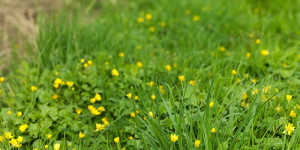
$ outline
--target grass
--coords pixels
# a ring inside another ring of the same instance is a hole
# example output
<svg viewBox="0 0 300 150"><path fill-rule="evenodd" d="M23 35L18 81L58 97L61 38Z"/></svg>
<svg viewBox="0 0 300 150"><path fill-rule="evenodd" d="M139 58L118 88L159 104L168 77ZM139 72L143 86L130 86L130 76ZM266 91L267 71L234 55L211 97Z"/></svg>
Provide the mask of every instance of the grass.
<svg viewBox="0 0 300 150"><path fill-rule="evenodd" d="M21 149L43 149L47 144L51 150L56 144L60 144L60 149L182 149L295 149L299 148L299 92L300 82L299 77L299 33L298 29L300 1L282 1L278 0L256 1L245 0L239 1L214 0L210 1L193 1L166 0L159 2L145 0L115 2L90 0L80 2L79 6L51 16L39 16L39 32L36 59L30 62L21 62L21 69L12 71L5 78L1 86L1 135L8 131L16 138L20 135L24 138ZM0 148L13 149L9 139L4 138ZM170 134L178 134L178 141L171 141ZM23 124L30 126L23 132L18 129ZM78 137L79 131L86 135L82 138ZM23 112L22 116L17 115L18 111ZM101 99L97 98L96 94L101 94ZM32 90L32 86L36 86L37 90ZM293 124L294 130L290 127L289 123ZM196 140L201 142L195 146ZM51 133L51 138L46 138ZM9 116L8 111L12 112Z"/></svg>

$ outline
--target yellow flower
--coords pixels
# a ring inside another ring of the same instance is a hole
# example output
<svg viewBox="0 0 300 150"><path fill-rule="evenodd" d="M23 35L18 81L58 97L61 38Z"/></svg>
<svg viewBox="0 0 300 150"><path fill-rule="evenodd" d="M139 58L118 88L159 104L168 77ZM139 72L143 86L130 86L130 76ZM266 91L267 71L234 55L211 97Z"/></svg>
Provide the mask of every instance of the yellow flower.
<svg viewBox="0 0 300 150"><path fill-rule="evenodd" d="M216 129L214 128L212 128L211 132L214 133L216 132Z"/></svg>
<svg viewBox="0 0 300 150"><path fill-rule="evenodd" d="M85 136L86 135L81 132L79 132L79 138L84 138Z"/></svg>
<svg viewBox="0 0 300 150"><path fill-rule="evenodd" d="M185 14L188 15L189 15L191 11L188 9L186 11L185 9Z"/></svg>
<svg viewBox="0 0 300 150"><path fill-rule="evenodd" d="M190 80L189 83L190 84L193 86L196 84L196 81L192 80Z"/></svg>
<svg viewBox="0 0 300 150"><path fill-rule="evenodd" d="M136 65L140 68L144 67L143 66L142 62L138 61Z"/></svg>
<svg viewBox="0 0 300 150"><path fill-rule="evenodd" d="M84 68L87 68L88 66L88 64L86 63L84 63Z"/></svg>
<svg viewBox="0 0 300 150"><path fill-rule="evenodd" d="M133 112L131 112L130 116L134 118L135 118L135 113Z"/></svg>
<svg viewBox="0 0 300 150"><path fill-rule="evenodd" d="M35 86L31 86L31 91L33 92L37 90L37 87Z"/></svg>
<svg viewBox="0 0 300 150"><path fill-rule="evenodd" d="M102 117L102 122L103 120L104 124L108 125L110 123L108 122L106 117L104 117L103 119Z"/></svg>
<svg viewBox="0 0 300 150"><path fill-rule="evenodd" d="M101 95L97 93L95 96L95 98L97 101L101 101L102 100Z"/></svg>
<svg viewBox="0 0 300 150"><path fill-rule="evenodd" d="M12 138L9 143L10 143L12 147L16 147L18 144L17 140L13 138Z"/></svg>
<svg viewBox="0 0 300 150"><path fill-rule="evenodd" d="M165 21L164 23L163 21L161 24L161 27L163 27L163 29L166 25Z"/></svg>
<svg viewBox="0 0 300 150"><path fill-rule="evenodd" d="M136 96L133 98L137 101L138 100L138 96Z"/></svg>
<svg viewBox="0 0 300 150"><path fill-rule="evenodd" d="M86 61L82 58L81 60L80 58L80 62L83 63Z"/></svg>
<svg viewBox="0 0 300 150"><path fill-rule="evenodd" d="M200 140L196 140L194 144L195 148L199 147L200 143Z"/></svg>
<svg viewBox="0 0 300 150"><path fill-rule="evenodd" d="M198 15L194 15L192 19L195 23L196 22L200 20L200 17Z"/></svg>
<svg viewBox="0 0 300 150"><path fill-rule="evenodd" d="M150 111L149 114L151 117L154 117L154 115L152 111Z"/></svg>
<svg viewBox="0 0 300 150"><path fill-rule="evenodd" d="M131 93L127 93L126 95L130 100L132 98L132 94Z"/></svg>
<svg viewBox="0 0 300 150"><path fill-rule="evenodd" d="M20 126L19 129L21 132L24 132L29 126L26 124L24 124Z"/></svg>
<svg viewBox="0 0 300 150"><path fill-rule="evenodd" d="M129 139L132 140L134 138L131 136L129 136Z"/></svg>
<svg viewBox="0 0 300 150"><path fill-rule="evenodd" d="M59 89L59 84L54 84L53 86L57 89L58 87Z"/></svg>
<svg viewBox="0 0 300 150"><path fill-rule="evenodd" d="M72 87L74 84L75 83L71 81L67 81L66 83L68 87Z"/></svg>
<svg viewBox="0 0 300 150"><path fill-rule="evenodd" d="M120 52L119 55L119 57L123 58L124 57L124 53L122 52Z"/></svg>
<svg viewBox="0 0 300 150"><path fill-rule="evenodd" d="M98 109L100 112L104 112L105 110L106 109L102 106L98 107Z"/></svg>
<svg viewBox="0 0 300 150"><path fill-rule="evenodd" d="M91 110L91 113L94 115L100 115L101 113L101 112L94 108Z"/></svg>
<svg viewBox="0 0 300 150"><path fill-rule="evenodd" d="M185 77L183 75L179 75L178 78L180 81L185 81Z"/></svg>
<svg viewBox="0 0 300 150"><path fill-rule="evenodd" d="M152 15L148 13L147 15L146 13L146 18L147 20L151 20L152 19Z"/></svg>
<svg viewBox="0 0 300 150"><path fill-rule="evenodd" d="M261 42L261 40L260 39L256 39L255 43L256 41L256 44L260 44Z"/></svg>
<svg viewBox="0 0 300 150"><path fill-rule="evenodd" d="M58 94L53 94L52 96L52 100L56 100L58 98Z"/></svg>
<svg viewBox="0 0 300 150"><path fill-rule="evenodd" d="M155 32L155 27L153 26L152 25L149 29L150 32Z"/></svg>
<svg viewBox="0 0 300 150"><path fill-rule="evenodd" d="M223 52L224 50L225 52L225 47L221 46L220 48L219 46L219 50Z"/></svg>
<svg viewBox="0 0 300 150"><path fill-rule="evenodd" d="M211 108L214 106L214 102L210 102L209 105L210 109Z"/></svg>
<svg viewBox="0 0 300 150"><path fill-rule="evenodd" d="M119 143L119 139L120 141L119 137L115 137L117 138L114 138L114 142L117 143Z"/></svg>
<svg viewBox="0 0 300 150"><path fill-rule="evenodd" d="M137 20L138 23L143 23L144 22L144 18L143 17L139 17Z"/></svg>
<svg viewBox="0 0 300 150"><path fill-rule="evenodd" d="M246 53L246 58L250 59L249 58L251 57L251 53L249 52Z"/></svg>
<svg viewBox="0 0 300 150"><path fill-rule="evenodd" d="M0 82L4 82L5 78L4 77L0 77Z"/></svg>
<svg viewBox="0 0 300 150"><path fill-rule="evenodd" d="M256 83L257 81L257 79L252 79L252 83Z"/></svg>
<svg viewBox="0 0 300 150"><path fill-rule="evenodd" d="M18 136L17 140L19 144L20 143L23 141L23 137L22 136Z"/></svg>
<svg viewBox="0 0 300 150"><path fill-rule="evenodd" d="M4 136L6 139L10 139L13 138L12 134L9 132L4 132Z"/></svg>
<svg viewBox="0 0 300 150"><path fill-rule="evenodd" d="M151 94L151 99L154 100L155 100L156 96L153 94L152 96Z"/></svg>
<svg viewBox="0 0 300 150"><path fill-rule="evenodd" d="M178 139L178 135L174 134L170 134L172 135L170 137L172 142L176 142Z"/></svg>
<svg viewBox="0 0 300 150"><path fill-rule="evenodd" d="M104 129L105 129L106 125L104 124L105 125L99 124L96 123L96 131L100 131Z"/></svg>
<svg viewBox="0 0 300 150"><path fill-rule="evenodd" d="M3 138L4 137L0 136L0 142L3 142Z"/></svg>
<svg viewBox="0 0 300 150"><path fill-rule="evenodd" d="M246 92L244 92L242 96L242 100L246 100L248 96Z"/></svg>
<svg viewBox="0 0 300 150"><path fill-rule="evenodd" d="M88 105L88 110L90 110L94 109L94 106L92 105Z"/></svg>
<svg viewBox="0 0 300 150"><path fill-rule="evenodd" d="M290 117L296 118L294 117L296 117L296 114L294 110L291 110L290 115L289 113Z"/></svg>
<svg viewBox="0 0 300 150"><path fill-rule="evenodd" d="M88 65L90 65L90 66L94 63L90 60L87 61Z"/></svg>
<svg viewBox="0 0 300 150"><path fill-rule="evenodd" d="M50 147L47 145L45 145L45 149L48 149Z"/></svg>
<svg viewBox="0 0 300 150"><path fill-rule="evenodd" d="M232 75L236 75L237 73L237 71L236 70L232 70Z"/></svg>
<svg viewBox="0 0 300 150"><path fill-rule="evenodd" d="M10 115L11 115L12 112L10 110L7 112L9 116Z"/></svg>
<svg viewBox="0 0 300 150"><path fill-rule="evenodd" d="M80 115L82 111L82 109L78 108L75 110L78 115Z"/></svg>
<svg viewBox="0 0 300 150"><path fill-rule="evenodd" d="M262 50L261 53L263 56L268 56L269 55L269 51L265 50Z"/></svg>
<svg viewBox="0 0 300 150"><path fill-rule="evenodd" d="M291 100L293 96L291 95L286 95L287 102L288 101L290 101Z"/></svg>
<svg viewBox="0 0 300 150"><path fill-rule="evenodd" d="M54 84L61 84L63 82L62 79L58 78L56 78L54 82Z"/></svg>
<svg viewBox="0 0 300 150"><path fill-rule="evenodd" d="M277 108L276 106L276 111L279 112L281 112L281 108L278 106Z"/></svg>
<svg viewBox="0 0 300 150"><path fill-rule="evenodd" d="M57 142L54 146L54 150L59 150L60 148L60 144L58 143Z"/></svg>
<svg viewBox="0 0 300 150"><path fill-rule="evenodd" d="M95 98L91 98L90 101L91 103L95 103L96 101L96 99Z"/></svg>
<svg viewBox="0 0 300 150"><path fill-rule="evenodd" d="M112 71L112 75L115 76L119 76L119 71L118 73L117 69L113 69Z"/></svg>
<svg viewBox="0 0 300 150"><path fill-rule="evenodd" d="M152 87L156 84L152 81L150 81L150 82L146 84L151 87Z"/></svg>
<svg viewBox="0 0 300 150"><path fill-rule="evenodd" d="M171 65L166 65L165 68L168 72L169 71L171 70Z"/></svg>
<svg viewBox="0 0 300 150"><path fill-rule="evenodd" d="M22 116L22 112L20 110L17 115L19 116L17 117L21 117Z"/></svg>
<svg viewBox="0 0 300 150"><path fill-rule="evenodd" d="M50 134L46 134L46 138L49 139L53 136Z"/></svg>
<svg viewBox="0 0 300 150"><path fill-rule="evenodd" d="M286 125L285 126L285 131L284 129L283 134L286 134L287 131L288 135L291 135L295 128L293 125L293 124L288 123L290 124Z"/></svg>

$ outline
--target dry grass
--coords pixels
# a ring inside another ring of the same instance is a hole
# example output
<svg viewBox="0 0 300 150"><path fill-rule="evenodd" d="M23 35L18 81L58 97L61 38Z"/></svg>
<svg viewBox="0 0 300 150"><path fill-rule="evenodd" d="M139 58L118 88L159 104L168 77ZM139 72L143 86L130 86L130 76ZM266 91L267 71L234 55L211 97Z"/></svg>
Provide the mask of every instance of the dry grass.
<svg viewBox="0 0 300 150"><path fill-rule="evenodd" d="M33 47L32 51L34 51L35 44L36 34L38 30L37 20L37 11L44 13L50 13L59 9L61 5L61 1L57 0L0 0L0 70L3 70L3 72L10 72L9 66L11 60L18 61L25 59L32 58L24 49L24 43L31 45Z"/></svg>

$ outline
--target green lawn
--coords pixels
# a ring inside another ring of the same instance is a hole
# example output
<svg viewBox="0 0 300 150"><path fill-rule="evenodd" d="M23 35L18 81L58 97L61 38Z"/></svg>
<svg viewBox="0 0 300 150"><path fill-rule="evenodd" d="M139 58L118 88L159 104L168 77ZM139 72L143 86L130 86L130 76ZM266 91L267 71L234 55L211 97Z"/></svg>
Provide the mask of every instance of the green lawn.
<svg viewBox="0 0 300 150"><path fill-rule="evenodd" d="M287 1L279 0L171 0L153 1L149 0L131 1L116 1L80 0L72 7L64 7L64 11L51 15L39 15L39 34L36 42L37 48L36 59L29 62L14 62L18 67L0 79L0 98L1 102L0 121L0 149L45 149L45 145L51 150L74 149L78 150L95 149L130 149L165 150L207 149L211 150L238 149L300 149L299 95L300 89L300 11L300 0Z"/></svg>

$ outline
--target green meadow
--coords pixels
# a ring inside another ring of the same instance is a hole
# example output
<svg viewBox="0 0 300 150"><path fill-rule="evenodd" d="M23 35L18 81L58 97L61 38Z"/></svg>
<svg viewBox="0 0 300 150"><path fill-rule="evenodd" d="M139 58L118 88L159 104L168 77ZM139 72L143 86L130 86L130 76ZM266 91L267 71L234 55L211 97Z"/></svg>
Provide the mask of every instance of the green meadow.
<svg viewBox="0 0 300 150"><path fill-rule="evenodd" d="M30 60L11 60L12 68L0 72L0 149L36 150L88 150L112 149L121 150L141 149L150 150L174 150L199 149L212 150L241 149L245 150L260 149L284 150L289 149L300 149L300 123L299 119L300 101L300 1L264 0L165 0L158 1L144 0L135 1L122 0L73 0L74 4L62 6L62 10L49 14L39 13L37 21L39 28L35 46L27 44L27 51L35 56Z"/></svg>

